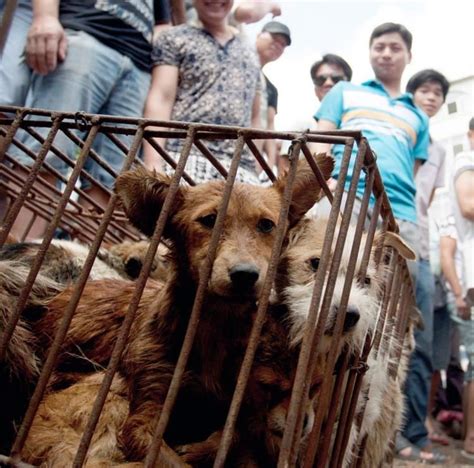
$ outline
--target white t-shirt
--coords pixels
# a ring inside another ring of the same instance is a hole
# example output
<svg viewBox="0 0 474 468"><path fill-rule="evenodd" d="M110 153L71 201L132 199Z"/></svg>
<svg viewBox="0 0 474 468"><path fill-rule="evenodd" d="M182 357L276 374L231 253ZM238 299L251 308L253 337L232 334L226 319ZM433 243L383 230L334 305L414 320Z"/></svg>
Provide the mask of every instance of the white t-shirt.
<svg viewBox="0 0 474 468"><path fill-rule="evenodd" d="M474 182L474 151L469 151L460 153L454 157L454 162L453 173L451 178L450 187L450 195L452 202L454 217L459 240L459 247L462 257L464 286L466 290L466 295L474 305L474 222L467 219L461 213L455 189L455 182L461 174L467 171L473 171L472 177Z"/></svg>
<svg viewBox="0 0 474 468"><path fill-rule="evenodd" d="M417 208L418 224L420 231L420 258L429 260L429 229L428 210L430 203L433 190L444 186L444 182L445 174L444 170L445 150L441 145L435 142L430 142L428 153L428 158L418 171L415 179L417 192L416 193L416 204Z"/></svg>

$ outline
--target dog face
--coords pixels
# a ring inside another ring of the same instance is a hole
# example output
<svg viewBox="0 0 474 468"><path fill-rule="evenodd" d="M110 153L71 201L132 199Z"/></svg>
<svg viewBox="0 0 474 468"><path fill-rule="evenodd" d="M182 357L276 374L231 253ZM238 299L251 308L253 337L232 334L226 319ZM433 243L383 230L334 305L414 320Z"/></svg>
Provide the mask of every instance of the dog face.
<svg viewBox="0 0 474 468"><path fill-rule="evenodd" d="M142 268L148 249L150 245L148 241L125 241L119 244L110 246L107 250L103 249L98 255L102 255L104 260L119 271L122 272L125 277L133 280L138 278ZM168 261L167 256L170 250L161 242L158 247L149 272L149 277L155 280L166 281L168 273Z"/></svg>
<svg viewBox="0 0 474 468"><path fill-rule="evenodd" d="M297 344L302 340L312 296L316 274L318 270L328 220L304 219L289 233L289 242L281 261L277 287L280 298L290 309L292 343ZM374 259L371 255L365 278L357 276L366 241L366 235L362 236L356 268L356 274L353 279L343 328L344 340L352 350L361 348L367 331L373 330L378 312L380 293L380 275L376 275ZM350 226L342 255L325 331L325 337L330 337L332 334L341 299L356 228ZM394 233L386 233L383 240L380 234L374 238L373 249L385 241L397 249L404 256L414 255L410 248ZM323 338L322 348L323 352L331 342ZM337 238L336 230L332 252Z"/></svg>
<svg viewBox="0 0 474 468"><path fill-rule="evenodd" d="M236 183L233 188L224 222L223 229L208 285L208 294L237 300L258 297L262 287L275 238L276 227L283 200L283 194L286 183L286 174L276 181L274 185L266 188ZM200 270L208 254L212 232L222 200L224 181L213 181L192 187L179 186L163 235L171 240L180 264L184 267L195 283L199 281ZM151 236L171 183L171 178L163 175L152 174L142 168L122 175L117 179L116 188L131 222L146 234ZM295 224L318 199L321 188L308 164L300 164L295 181L288 219L280 221L290 226ZM325 155L318 155L317 162L324 176L329 178L333 165L332 158Z"/></svg>

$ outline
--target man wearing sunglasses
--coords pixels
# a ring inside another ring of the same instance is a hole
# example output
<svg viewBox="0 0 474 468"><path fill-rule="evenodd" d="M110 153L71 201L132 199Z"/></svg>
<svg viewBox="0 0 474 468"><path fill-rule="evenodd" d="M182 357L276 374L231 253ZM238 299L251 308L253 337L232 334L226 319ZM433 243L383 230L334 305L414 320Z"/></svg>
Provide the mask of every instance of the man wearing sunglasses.
<svg viewBox="0 0 474 468"><path fill-rule="evenodd" d="M318 61L313 64L310 70L311 78L315 86L315 93L320 102L333 86L340 81L351 81L352 75L352 70L349 64L340 56L333 54L326 54Z"/></svg>

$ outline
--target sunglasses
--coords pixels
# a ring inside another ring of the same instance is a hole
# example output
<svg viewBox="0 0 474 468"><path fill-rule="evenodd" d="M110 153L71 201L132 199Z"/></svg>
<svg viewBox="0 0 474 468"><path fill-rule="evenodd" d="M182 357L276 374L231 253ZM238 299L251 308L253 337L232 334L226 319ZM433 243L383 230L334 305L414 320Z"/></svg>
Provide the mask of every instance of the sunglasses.
<svg viewBox="0 0 474 468"><path fill-rule="evenodd" d="M321 86L325 83L328 78L330 78L334 84L338 83L339 81L346 80L346 77L343 75L333 75L323 74L315 77L313 81L316 86Z"/></svg>

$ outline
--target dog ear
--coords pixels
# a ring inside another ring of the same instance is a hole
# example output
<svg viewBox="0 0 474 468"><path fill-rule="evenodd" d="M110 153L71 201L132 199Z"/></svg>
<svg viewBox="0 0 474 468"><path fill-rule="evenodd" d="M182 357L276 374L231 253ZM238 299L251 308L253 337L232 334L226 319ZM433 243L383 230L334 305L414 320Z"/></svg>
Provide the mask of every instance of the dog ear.
<svg viewBox="0 0 474 468"><path fill-rule="evenodd" d="M320 198L321 191L321 187L313 171L306 160L307 159L299 160L296 176L293 187L292 199L290 204L289 215L289 223L290 227L296 224L312 207ZM315 155L315 161L319 168L325 180L330 179L334 166L334 159L329 154L323 153ZM285 173L275 181L274 187L281 193L283 193L287 180L287 173Z"/></svg>
<svg viewBox="0 0 474 468"><path fill-rule="evenodd" d="M408 260L416 260L416 254L410 246L397 234L393 232L387 231L384 236L379 232L375 235L373 244L380 246L380 244L394 248L404 258Z"/></svg>
<svg viewBox="0 0 474 468"><path fill-rule="evenodd" d="M149 237L153 234L157 220L159 216L171 183L172 178L161 173L151 172L141 167L121 174L117 179L115 185L115 190L121 200L127 215L131 223L143 233ZM183 201L184 188L180 187L172 204L172 208L166 225L170 225L170 219L179 208ZM164 236L169 237L169 233L165 226Z"/></svg>

